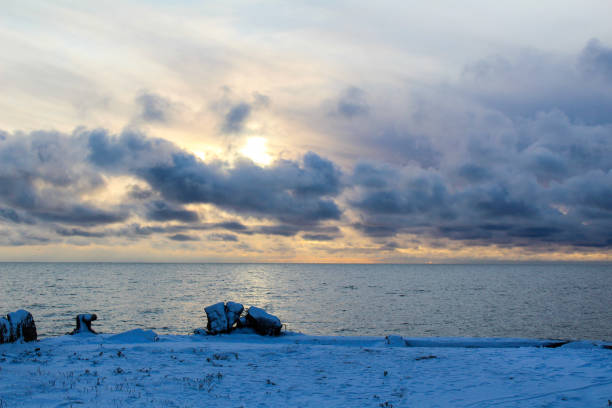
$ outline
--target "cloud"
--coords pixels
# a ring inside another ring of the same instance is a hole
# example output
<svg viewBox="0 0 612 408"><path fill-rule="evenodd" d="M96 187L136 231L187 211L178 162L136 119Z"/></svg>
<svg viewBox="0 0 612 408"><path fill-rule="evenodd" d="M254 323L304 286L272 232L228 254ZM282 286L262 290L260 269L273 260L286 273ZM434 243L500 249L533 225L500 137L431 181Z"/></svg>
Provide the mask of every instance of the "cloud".
<svg viewBox="0 0 612 408"><path fill-rule="evenodd" d="M11 218L15 223L18 219L30 223L35 219L50 222L59 222L76 225L86 225L109 224L124 221L129 215L127 211L121 208L101 208L93 203L80 199L81 195L94 192L104 187L105 181L98 172L85 162L86 148L82 140L55 132L36 131L29 134L18 133L8 136L0 142L0 203L11 209L4 212L3 218Z"/></svg>
<svg viewBox="0 0 612 408"><path fill-rule="evenodd" d="M72 228L68 229L64 228L57 228L56 233L62 236L69 237L75 237L98 238L102 238L107 236L107 234L103 232L94 232L81 229L77 228Z"/></svg>
<svg viewBox="0 0 612 408"><path fill-rule="evenodd" d="M156 122L165 123L169 122L178 110L178 105L167 98L155 93L149 92L143 92L135 99L140 108L139 118L146 122Z"/></svg>
<svg viewBox="0 0 612 408"><path fill-rule="evenodd" d="M350 87L345 90L340 97L337 104L337 113L346 118L350 119L354 117L367 115L369 111L369 107L367 103L365 93L362 89L355 87Z"/></svg>
<svg viewBox="0 0 612 408"><path fill-rule="evenodd" d="M0 220L14 224L41 223L40 228L47 228L64 237L73 236L96 238L127 235L144 236L168 232L164 225L142 227L114 228L101 231L74 228L68 226L91 227L124 224L135 217L158 223L177 221L191 227L180 230L221 228L248 235L254 232L239 221L225 221L201 225L197 212L183 207L188 204L210 204L238 216L277 221L297 232L317 226L320 222L339 219L342 212L334 200L342 191L342 173L334 163L312 152L306 153L301 161L281 160L265 168L245 159L232 164L219 161L205 162L167 140L147 137L141 132L128 129L115 136L104 129L87 130L80 128L70 135L54 132L38 132L8 135L0 143ZM106 189L106 179L118 176L126 176L138 179L138 184L129 185L122 202L109 206L91 199ZM271 235L279 232L271 228ZM263 227L258 233L266 233Z"/></svg>
<svg viewBox="0 0 612 408"><path fill-rule="evenodd" d="M118 136L110 136L105 131L96 130L82 135L87 138L90 151L88 157L91 162L106 171L133 175L140 178L167 201L183 204L198 203L209 203L239 214L265 218L274 218L289 224L304 224L332 219L339 219L341 212L332 198L341 192L341 171L330 161L310 152L305 155L302 164L294 161L282 160L263 168L248 160L239 161L231 167L221 161L205 163L193 155L162 139L147 138L138 133L127 131Z"/></svg>
<svg viewBox="0 0 612 408"><path fill-rule="evenodd" d="M175 241L183 242L194 241L199 241L199 238L191 235L181 234L174 234L176 235L169 236L168 239Z"/></svg>
<svg viewBox="0 0 612 408"><path fill-rule="evenodd" d="M212 234L208 235L208 240L213 241L233 242L237 242L239 238L235 235L231 234L224 234L218 233L216 234Z"/></svg>
<svg viewBox="0 0 612 408"><path fill-rule="evenodd" d="M302 239L309 241L331 241L335 239L337 237L333 236L324 234L304 234L303 236L302 234Z"/></svg>
<svg viewBox="0 0 612 408"><path fill-rule="evenodd" d="M187 210L160 200L156 200L146 204L147 210L146 215L148 220L157 221L162 221L160 222L175 220L187 223L199 221L199 216L197 212Z"/></svg>
<svg viewBox="0 0 612 408"><path fill-rule="evenodd" d="M467 66L464 71L460 92L467 96L471 95L474 99L485 106L492 107L512 118L525 117L533 117L538 113L556 110L560 111L572 121L588 124L612 124L612 49L606 47L595 38L587 44L579 55L572 57L562 57L532 50L523 51L518 57L510 58L499 55L481 60Z"/></svg>
<svg viewBox="0 0 612 408"><path fill-rule="evenodd" d="M225 133L237 133L242 131L245 122L250 115L252 109L250 104L243 102L236 105L232 106L225 116L222 128Z"/></svg>
<svg viewBox="0 0 612 408"><path fill-rule="evenodd" d="M612 81L612 48L605 46L602 42L597 39L591 39L580 55L579 60L580 68L588 75L597 75L608 81Z"/></svg>

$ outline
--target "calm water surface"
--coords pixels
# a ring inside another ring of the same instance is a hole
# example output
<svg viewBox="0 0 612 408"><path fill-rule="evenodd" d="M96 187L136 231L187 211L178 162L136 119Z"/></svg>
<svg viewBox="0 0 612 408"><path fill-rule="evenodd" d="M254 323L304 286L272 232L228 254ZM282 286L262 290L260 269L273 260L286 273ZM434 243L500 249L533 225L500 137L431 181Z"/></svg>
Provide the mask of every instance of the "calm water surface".
<svg viewBox="0 0 612 408"><path fill-rule="evenodd" d="M612 340L612 265L574 264L496 265L335 265L271 264L123 264L101 263L0 263L0 314L22 308L33 312L40 336L60 335L72 330L76 313L90 312L98 314L99 320L95 325L101 332L118 332L138 327L152 329L159 333L191 333L194 328L206 326L204 307L213 303L230 300L261 307L279 316L289 330L313 334L340 335L382 335L393 333L410 336L528 337Z"/></svg>

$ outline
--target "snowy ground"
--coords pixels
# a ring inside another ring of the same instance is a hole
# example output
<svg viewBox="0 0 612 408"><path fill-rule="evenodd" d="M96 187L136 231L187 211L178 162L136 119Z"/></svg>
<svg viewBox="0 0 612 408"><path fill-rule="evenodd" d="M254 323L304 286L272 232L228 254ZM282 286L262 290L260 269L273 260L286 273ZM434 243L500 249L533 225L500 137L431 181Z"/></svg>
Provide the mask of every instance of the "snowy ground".
<svg viewBox="0 0 612 408"><path fill-rule="evenodd" d="M275 339L246 334L236 334L221 336L160 336L157 340L152 332L133 331L118 335L83 335L49 338L33 343L0 345L0 408L93 406L106 407L370 407L608 407L612 398L612 351L599 344L584 342L572 343L556 348L537 347L543 343L529 340L445 339L407 339L409 347L397 339L386 345L385 338L365 337L319 337L290 334Z"/></svg>

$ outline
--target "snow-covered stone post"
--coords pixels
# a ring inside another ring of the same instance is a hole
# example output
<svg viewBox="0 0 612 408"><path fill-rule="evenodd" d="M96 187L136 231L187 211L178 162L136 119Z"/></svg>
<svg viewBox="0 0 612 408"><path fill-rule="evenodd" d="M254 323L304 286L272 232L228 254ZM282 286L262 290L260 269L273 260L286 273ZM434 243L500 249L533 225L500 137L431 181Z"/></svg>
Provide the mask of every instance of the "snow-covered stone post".
<svg viewBox="0 0 612 408"><path fill-rule="evenodd" d="M97 314L80 314L76 316L76 328L69 334L73 335L76 334L85 333L98 334L91 328L91 322L97 320Z"/></svg>

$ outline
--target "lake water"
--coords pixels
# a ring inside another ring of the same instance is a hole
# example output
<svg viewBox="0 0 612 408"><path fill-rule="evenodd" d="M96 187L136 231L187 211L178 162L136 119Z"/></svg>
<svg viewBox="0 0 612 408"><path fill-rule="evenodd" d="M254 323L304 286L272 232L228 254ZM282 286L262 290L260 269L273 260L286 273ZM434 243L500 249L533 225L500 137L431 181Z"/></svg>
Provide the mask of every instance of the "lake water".
<svg viewBox="0 0 612 408"><path fill-rule="evenodd" d="M206 325L204 307L217 302L230 300L261 307L281 318L288 330L327 335L384 335L393 333L408 336L524 337L612 340L612 265L594 264L441 265L324 265L302 264L125 264L103 263L0 263L0 314L24 308L33 313L40 337L64 334L74 328L74 316L79 313L96 313L100 319L93 326L102 332L119 332L139 327L154 330L160 334L175 333L184 334Z"/></svg>

